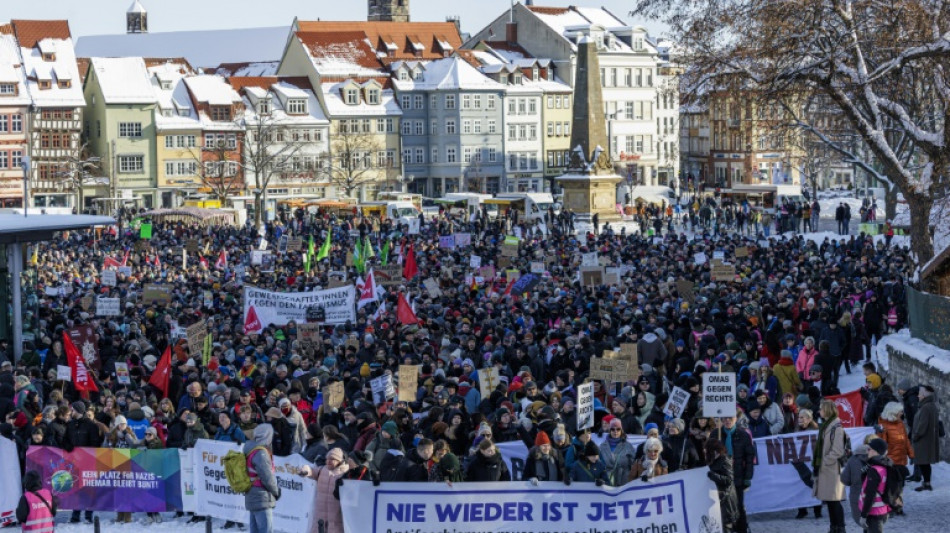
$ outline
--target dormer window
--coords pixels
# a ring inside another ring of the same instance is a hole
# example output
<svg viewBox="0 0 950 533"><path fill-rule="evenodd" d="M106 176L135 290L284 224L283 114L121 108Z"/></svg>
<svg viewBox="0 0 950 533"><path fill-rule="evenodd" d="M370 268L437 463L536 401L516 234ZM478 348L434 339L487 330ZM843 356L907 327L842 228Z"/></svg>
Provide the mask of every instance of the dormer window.
<svg viewBox="0 0 950 533"><path fill-rule="evenodd" d="M540 71L538 67L534 67L532 70L532 80L536 81L539 80Z"/></svg>
<svg viewBox="0 0 950 533"><path fill-rule="evenodd" d="M398 79L401 81L407 81L409 80L409 76L407 71L403 69L401 69L398 75Z"/></svg>
<svg viewBox="0 0 950 533"><path fill-rule="evenodd" d="M368 104L372 105L376 105L380 104L380 90L376 88L371 88L366 91L366 100Z"/></svg>
<svg viewBox="0 0 950 533"><path fill-rule="evenodd" d="M512 83L515 85L521 85L522 83L522 75L519 73L514 73Z"/></svg>
<svg viewBox="0 0 950 533"><path fill-rule="evenodd" d="M55 53L50 52L42 53L42 57L43 61L50 62L54 62L56 61L56 57Z"/></svg>
<svg viewBox="0 0 950 533"><path fill-rule="evenodd" d="M287 110L288 114L295 115L302 115L307 113L307 103L305 99L296 98L292 99L289 99L287 105Z"/></svg>
<svg viewBox="0 0 950 533"><path fill-rule="evenodd" d="M269 115L271 111L270 99L265 98L258 101L258 113L262 115Z"/></svg>
<svg viewBox="0 0 950 533"><path fill-rule="evenodd" d="M413 79L417 81L419 81L423 80L423 73L421 69L418 69L413 72Z"/></svg>
<svg viewBox="0 0 950 533"><path fill-rule="evenodd" d="M211 116L212 120L218 122L231 121L231 110L230 106L210 106Z"/></svg>
<svg viewBox="0 0 950 533"><path fill-rule="evenodd" d="M162 81L161 84L161 89L164 90L170 90L172 89L171 82L169 81Z"/></svg>
<svg viewBox="0 0 950 533"><path fill-rule="evenodd" d="M344 90L344 99L346 104L351 105L359 105L359 91L355 88L351 87Z"/></svg>
<svg viewBox="0 0 950 533"><path fill-rule="evenodd" d="M190 115L190 108L180 108L178 111L178 115L182 117L189 117Z"/></svg>
<svg viewBox="0 0 950 533"><path fill-rule="evenodd" d="M38 85L40 90L46 90L51 89L51 81L49 80L39 80Z"/></svg>
<svg viewBox="0 0 950 533"><path fill-rule="evenodd" d="M508 82L508 75L505 73L500 73L499 76L499 83L503 84L507 84Z"/></svg>
<svg viewBox="0 0 950 533"><path fill-rule="evenodd" d="M174 115L174 111L170 108L166 108L162 109L162 116L165 117L173 117Z"/></svg>
<svg viewBox="0 0 950 533"><path fill-rule="evenodd" d="M633 45L634 50L643 50L643 45L644 41L643 37L635 37L633 41Z"/></svg>
<svg viewBox="0 0 950 533"><path fill-rule="evenodd" d="M71 80L58 80L58 87L61 89L67 89L71 87Z"/></svg>

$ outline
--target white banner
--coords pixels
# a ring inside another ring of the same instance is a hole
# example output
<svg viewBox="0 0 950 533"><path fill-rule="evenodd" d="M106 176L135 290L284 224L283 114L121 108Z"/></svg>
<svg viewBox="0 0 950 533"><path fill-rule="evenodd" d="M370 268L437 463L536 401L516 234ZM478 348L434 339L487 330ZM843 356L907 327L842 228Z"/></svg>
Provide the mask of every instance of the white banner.
<svg viewBox="0 0 950 533"><path fill-rule="evenodd" d="M195 466L194 455L194 449L179 450L180 468L180 479L183 509L184 512L192 513L196 511L195 487L194 464Z"/></svg>
<svg viewBox="0 0 950 533"><path fill-rule="evenodd" d="M16 444L12 441L0 436L0 479L8 480L0 485L0 524L16 521L15 512L21 496L21 477Z"/></svg>
<svg viewBox="0 0 950 533"><path fill-rule="evenodd" d="M244 505L244 495L234 493L227 482L221 460L229 450L237 450L241 448L237 444L205 440L199 440L193 451L195 485L194 498L196 505L195 514L248 524L249 514ZM277 481L282 493L273 512L274 524L273 531L291 533L305 532L310 530L310 524L315 506L316 484L314 480L296 475L299 468L310 463L297 454L289 457L274 457Z"/></svg>
<svg viewBox="0 0 950 533"><path fill-rule="evenodd" d="M812 469L813 447L817 440L817 430L755 439L757 454L757 461L752 482L752 490L746 493L745 503L748 514L811 507L821 503L812 497ZM874 431L871 427L845 428L854 449L860 446L866 436Z"/></svg>
<svg viewBox="0 0 950 533"><path fill-rule="evenodd" d="M269 325L285 325L290 321L305 322L307 309L313 306L322 307L325 311L324 323L329 325L344 324L348 321L356 324L356 311L355 306L356 290L353 285L309 292L281 293L250 287L244 287L244 320L246 333L258 332Z"/></svg>
<svg viewBox="0 0 950 533"><path fill-rule="evenodd" d="M526 482L498 483L456 483L452 485L421 483L383 483L376 487L370 482L344 482L340 489L345 532L384 533L399 531L418 533L443 533L447 531L545 533L589 533L593 531L673 532L718 533L722 531L717 491L703 468L668 475L646 483L637 481L618 488L596 487L591 483L578 483L567 487L560 483L544 482L534 486Z"/></svg>

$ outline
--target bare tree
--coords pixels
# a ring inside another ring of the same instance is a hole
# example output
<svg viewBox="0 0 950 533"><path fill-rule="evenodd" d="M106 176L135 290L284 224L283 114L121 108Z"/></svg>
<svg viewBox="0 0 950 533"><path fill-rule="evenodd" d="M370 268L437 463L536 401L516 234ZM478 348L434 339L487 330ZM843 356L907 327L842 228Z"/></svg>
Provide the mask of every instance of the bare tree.
<svg viewBox="0 0 950 533"><path fill-rule="evenodd" d="M353 191L365 185L379 181L386 181L390 172L395 166L394 162L380 154L386 154L384 145L376 133L360 131L356 125L342 126L338 121L330 138L330 148L331 156L325 169L329 181L339 189L343 190L348 198L352 195ZM381 179L380 172L385 172Z"/></svg>
<svg viewBox="0 0 950 533"><path fill-rule="evenodd" d="M213 147L205 147L197 152L191 151L197 164L197 173L201 184L210 189L213 195L224 204L228 202L231 196L243 189L244 185L241 175L241 159L232 156L236 149L225 140L216 142Z"/></svg>
<svg viewBox="0 0 950 533"><path fill-rule="evenodd" d="M62 165L56 175L64 184L66 188L72 190L76 195L76 206L77 212L83 212L83 186L93 181L98 177L107 183L108 178L102 177L101 161L99 157L92 154L88 142L82 144L78 152L78 156L69 156L62 161Z"/></svg>
<svg viewBox="0 0 950 533"><path fill-rule="evenodd" d="M798 94L822 94L840 112L880 166L879 175L901 192L909 205L911 246L920 266L935 254L930 231L933 202L945 194L950 170L950 131L945 128L950 119L950 11L946 0L900 0L889 2L862 0L639 0L633 14L664 20L686 54L684 61L711 79L727 75L775 100ZM900 129L915 148L912 166L900 157L897 144L903 136L888 134L892 128Z"/></svg>
<svg viewBox="0 0 950 533"><path fill-rule="evenodd" d="M253 177L254 185L255 225L259 228L262 223L262 214L264 210L263 200L265 192L273 177L292 170L292 163L303 147L303 140L295 139L293 132L286 123L279 120L271 113L258 113L245 119L246 133L243 139L243 159L240 163L244 169L246 175ZM273 92L269 91L264 98L270 99Z"/></svg>

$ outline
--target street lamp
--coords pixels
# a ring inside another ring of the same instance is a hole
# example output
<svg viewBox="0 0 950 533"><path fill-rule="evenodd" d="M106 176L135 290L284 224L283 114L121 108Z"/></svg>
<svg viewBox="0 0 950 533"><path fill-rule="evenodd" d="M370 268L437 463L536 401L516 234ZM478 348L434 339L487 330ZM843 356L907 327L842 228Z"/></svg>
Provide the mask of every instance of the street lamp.
<svg viewBox="0 0 950 533"><path fill-rule="evenodd" d="M29 193L29 178L31 161L29 156L23 156L20 165L23 172L23 209L24 217L27 217L28 213Z"/></svg>

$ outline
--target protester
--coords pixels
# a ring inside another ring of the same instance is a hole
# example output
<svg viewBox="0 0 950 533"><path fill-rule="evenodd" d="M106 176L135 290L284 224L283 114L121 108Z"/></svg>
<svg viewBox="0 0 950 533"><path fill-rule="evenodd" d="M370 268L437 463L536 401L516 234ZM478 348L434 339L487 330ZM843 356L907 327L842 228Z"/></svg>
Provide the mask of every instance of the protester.
<svg viewBox="0 0 950 533"><path fill-rule="evenodd" d="M845 456L845 431L837 415L837 409L835 403L830 400L822 400L819 411L822 420L818 433L818 438L814 446L812 459L814 479L813 496L827 506L832 533L845 533L844 512L841 502L844 498L844 486L841 481L841 461Z"/></svg>
<svg viewBox="0 0 950 533"><path fill-rule="evenodd" d="M273 509L281 495L281 489L277 483L273 461L273 455L272 444L274 433L273 427L268 424L260 424L254 431L254 439L245 443L243 449L247 459L248 473L252 483L250 491L245 496L245 508L250 514L249 529L250 533L271 533L273 529Z"/></svg>
<svg viewBox="0 0 950 533"><path fill-rule="evenodd" d="M919 401L919 407L913 423L913 432L911 438L914 454L915 463L919 466L923 482L915 491L929 491L933 490L931 482L932 470L932 465L939 462L939 429L940 421L934 394L935 390L931 385L921 384L918 393Z"/></svg>
<svg viewBox="0 0 950 533"><path fill-rule="evenodd" d="M861 526L861 513L859 501L862 485L864 479L868 461L868 445L872 439L878 438L873 434L869 434L862 443L855 449L853 454L848 460L841 472L841 480L842 484L848 487L848 496L852 520L857 524Z"/></svg>
<svg viewBox="0 0 950 533"><path fill-rule="evenodd" d="M337 490L338 483L346 474L350 467L341 448L334 448L327 453L325 466L313 468L305 465L299 471L299 475L316 480L317 486L317 497L315 517L310 530L314 533L343 533L343 524L342 511ZM325 530L318 529L321 520L325 526Z"/></svg>
<svg viewBox="0 0 950 533"><path fill-rule="evenodd" d="M890 460L886 458L887 444L881 438L871 439L867 446L868 462L859 500L860 516L859 525L869 533L882 533L891 508L883 499L883 494L886 484L888 475L893 475L893 469Z"/></svg>
<svg viewBox="0 0 950 533"><path fill-rule="evenodd" d="M723 533L729 533L735 531L734 527L738 517L738 500L733 475L733 465L722 442L716 439L710 439L705 442L704 452L709 470L707 475L716 485L720 503L720 509L723 525Z"/></svg>
<svg viewBox="0 0 950 533"><path fill-rule="evenodd" d="M23 493L16 508L16 519L22 526L22 531L27 533L36 532L54 532L55 520L58 504L58 499L47 489L43 488L40 472L31 470L25 473L22 484Z"/></svg>

